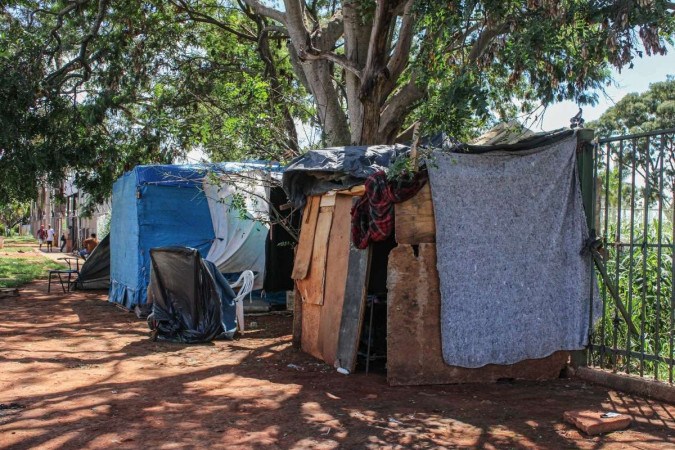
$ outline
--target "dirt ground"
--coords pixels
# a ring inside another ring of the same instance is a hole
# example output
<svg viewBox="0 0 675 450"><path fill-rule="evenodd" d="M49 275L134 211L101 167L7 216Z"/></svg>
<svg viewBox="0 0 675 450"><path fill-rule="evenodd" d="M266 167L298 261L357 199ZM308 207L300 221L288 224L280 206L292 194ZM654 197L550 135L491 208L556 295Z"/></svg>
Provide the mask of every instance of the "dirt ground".
<svg viewBox="0 0 675 450"><path fill-rule="evenodd" d="M354 374L347 377L291 347L291 318L272 315L247 318L258 323L236 341L218 341L208 345L182 345L149 341L145 322L107 302L105 293L46 294L46 282L37 282L22 289L20 298L0 298L0 448L16 449L87 448L156 449L229 448L445 448L468 447L495 448L675 448L675 408L569 379L538 383L522 382L488 385L455 385L431 387L389 388L383 375ZM589 438L561 421L565 409L590 408L628 413L635 419L629 430Z"/></svg>

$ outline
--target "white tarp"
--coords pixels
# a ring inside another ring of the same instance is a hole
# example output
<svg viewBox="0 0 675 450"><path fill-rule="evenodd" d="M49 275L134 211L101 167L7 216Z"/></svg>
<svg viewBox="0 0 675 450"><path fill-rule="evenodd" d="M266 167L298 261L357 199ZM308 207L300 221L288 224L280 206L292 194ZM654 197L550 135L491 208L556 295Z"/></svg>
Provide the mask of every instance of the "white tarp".
<svg viewBox="0 0 675 450"><path fill-rule="evenodd" d="M269 210L267 180L268 174L257 171L229 174L218 184L207 178L204 182L204 189L208 202L215 234L215 239L205 259L213 262L222 273L241 272L245 270L251 270L256 273L254 289L261 289L263 285L265 266L265 242L268 231Z"/></svg>

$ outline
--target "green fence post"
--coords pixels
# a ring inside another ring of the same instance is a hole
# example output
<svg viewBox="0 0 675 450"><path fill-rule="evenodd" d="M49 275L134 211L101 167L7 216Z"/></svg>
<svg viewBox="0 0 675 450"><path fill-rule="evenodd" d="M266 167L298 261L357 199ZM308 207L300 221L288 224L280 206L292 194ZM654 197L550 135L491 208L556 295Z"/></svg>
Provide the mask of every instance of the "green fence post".
<svg viewBox="0 0 675 450"><path fill-rule="evenodd" d="M595 219L594 196L594 130L590 129L581 129L577 131L579 150L577 162L583 204L587 222L588 229L592 232L595 227L594 223ZM588 365L589 357L589 349L571 352L571 362L573 367L580 367ZM593 271L593 262L591 258L590 264ZM589 336L589 345L591 344Z"/></svg>

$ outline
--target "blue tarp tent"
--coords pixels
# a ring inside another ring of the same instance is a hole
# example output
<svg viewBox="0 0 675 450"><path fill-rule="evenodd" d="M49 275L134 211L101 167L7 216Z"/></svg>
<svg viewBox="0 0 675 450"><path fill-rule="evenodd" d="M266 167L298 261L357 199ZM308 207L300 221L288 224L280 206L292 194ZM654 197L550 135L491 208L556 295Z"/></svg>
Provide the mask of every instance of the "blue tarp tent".
<svg viewBox="0 0 675 450"><path fill-rule="evenodd" d="M216 252L211 259L223 272L242 271L260 263L251 261L252 255L257 258L261 247L264 268L264 243L266 232L265 224L240 218L240 212L231 212L226 201L206 197L205 189L212 190L204 181L207 173L228 174L243 172L262 173L281 172L280 166L262 162L224 163L208 165L166 165L138 166L118 179L113 186L112 215L110 235L114 244L111 248L110 300L129 308L146 303L147 291L150 275L150 248L180 246L196 248L205 259L213 246L215 250L231 239L232 231L224 228L232 228L235 221L240 228L242 222L249 224L247 229L253 236L235 243L234 250ZM231 220L222 220L225 215Z"/></svg>

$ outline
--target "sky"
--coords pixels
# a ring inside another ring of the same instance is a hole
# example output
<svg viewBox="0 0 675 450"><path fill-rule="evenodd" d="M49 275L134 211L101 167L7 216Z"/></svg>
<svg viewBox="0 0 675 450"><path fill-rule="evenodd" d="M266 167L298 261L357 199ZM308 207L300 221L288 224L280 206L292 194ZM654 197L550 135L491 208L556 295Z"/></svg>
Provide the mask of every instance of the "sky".
<svg viewBox="0 0 675 450"><path fill-rule="evenodd" d="M675 75L675 48L669 47L667 55L661 56L654 56L635 59L633 69L624 68L620 74L616 69L613 73L615 84L606 88L607 97L600 94L600 102L595 107L583 106L583 117L587 122L599 118L605 110L612 106L627 94L635 92L640 93L648 90L650 83L666 80L667 75ZM540 124L528 124L528 127L536 131L548 131L569 126L569 121L578 111L578 106L570 101L553 104L546 111Z"/></svg>

